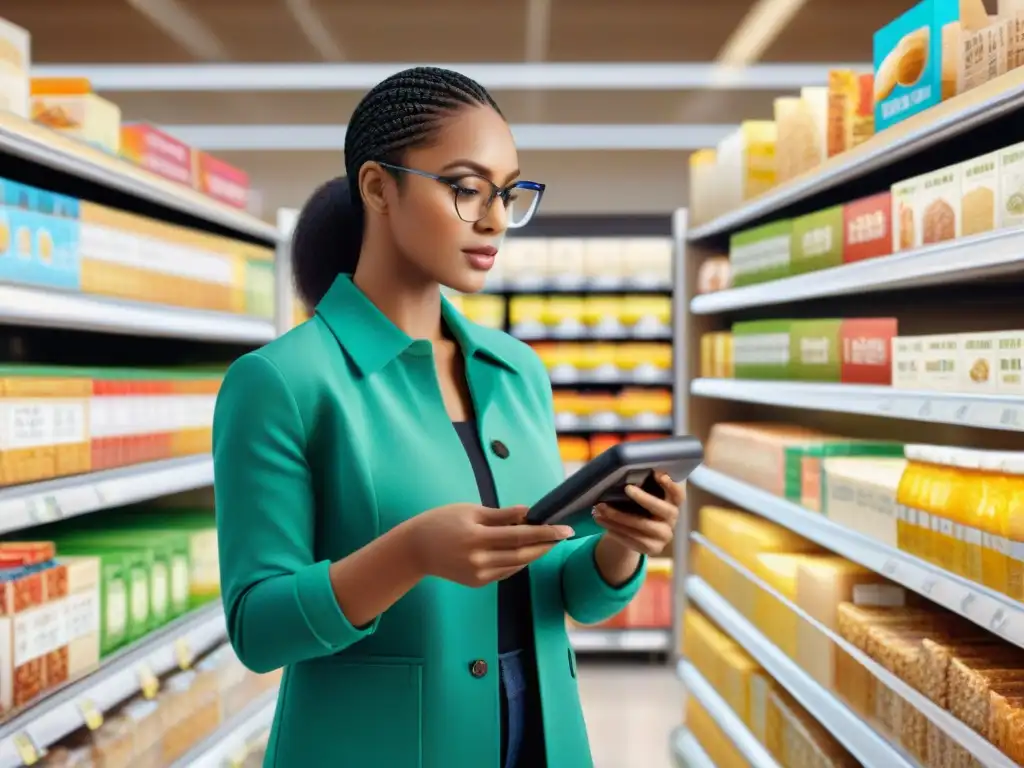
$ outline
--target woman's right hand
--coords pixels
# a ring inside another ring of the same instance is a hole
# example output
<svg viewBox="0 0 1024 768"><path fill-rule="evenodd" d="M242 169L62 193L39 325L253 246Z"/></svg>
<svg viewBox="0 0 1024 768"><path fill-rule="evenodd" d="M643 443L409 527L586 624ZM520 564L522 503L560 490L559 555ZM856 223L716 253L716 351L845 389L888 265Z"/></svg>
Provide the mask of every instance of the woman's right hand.
<svg viewBox="0 0 1024 768"><path fill-rule="evenodd" d="M572 537L575 533L571 527L558 525L524 525L528 507L520 506L493 509L475 504L461 503L434 508L412 518L408 523L414 557L425 575L436 576L468 586L477 587L509 577L549 551L558 543Z"/></svg>

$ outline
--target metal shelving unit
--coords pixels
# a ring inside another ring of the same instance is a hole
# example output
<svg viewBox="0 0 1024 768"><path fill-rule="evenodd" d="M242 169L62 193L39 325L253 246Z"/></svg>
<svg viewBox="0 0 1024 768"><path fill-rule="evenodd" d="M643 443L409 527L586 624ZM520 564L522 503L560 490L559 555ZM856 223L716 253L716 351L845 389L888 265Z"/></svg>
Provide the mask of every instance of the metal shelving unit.
<svg viewBox="0 0 1024 768"><path fill-rule="evenodd" d="M735 609L727 600L712 589L699 577L691 576L686 579L686 594L703 612L736 641L781 685L807 710L812 713L865 768L919 768L918 763L900 749L881 736L835 695L821 685L783 652L769 642L761 632Z"/></svg>
<svg viewBox="0 0 1024 768"><path fill-rule="evenodd" d="M25 120L11 113L3 112L0 116L0 153L9 154L45 168L57 171L137 199L142 199L163 208L272 244L280 240L277 228L247 213L212 199L186 186L170 181L102 151Z"/></svg>
<svg viewBox="0 0 1024 768"><path fill-rule="evenodd" d="M747 760L752 768L781 768L766 749L749 730L728 704L694 666L686 661L680 660L677 666L677 674L685 686L687 694L696 698L721 729L733 742L742 756Z"/></svg>
<svg viewBox="0 0 1024 768"><path fill-rule="evenodd" d="M574 650L581 653L590 652L661 653L669 651L672 633L667 629L619 629L587 629L569 630L570 642Z"/></svg>
<svg viewBox="0 0 1024 768"><path fill-rule="evenodd" d="M672 734L670 739L671 751L676 763L679 768L717 768L710 758L693 735L684 728L677 728Z"/></svg>
<svg viewBox="0 0 1024 768"><path fill-rule="evenodd" d="M15 179L152 218L275 247L277 258L275 321L228 313L203 311L9 283L0 284L0 323L36 339L60 338L40 329L96 333L99 344L110 338L113 349L146 349L137 342L132 347L124 339L131 337L172 340L168 349L180 349L179 342L252 348L270 341L291 326L291 288L288 238L274 226L118 158L7 113L0 114L0 160ZM178 619L103 660L93 673L47 693L0 726L0 767L34 764L53 745L82 726L95 727L104 714L134 695L154 696L161 676L190 665L193 659L226 641L225 615L218 601ZM0 489L0 533L8 533L59 520L211 485L213 478L212 457L208 454L140 464Z"/></svg>
<svg viewBox="0 0 1024 768"><path fill-rule="evenodd" d="M802 382L742 380L730 379L695 379L690 384L690 392L694 396L806 410L815 410L939 424L947 424L971 428L1001 430L1017 432L1024 431L1024 398L1010 396L961 394L932 391L903 390L882 386Z"/></svg>
<svg viewBox="0 0 1024 768"><path fill-rule="evenodd" d="M224 766L241 766L254 747L254 739L259 739L271 726L275 713L278 689L274 688L256 699L241 712L220 726L215 733L197 745L174 764L173 768L224 768Z"/></svg>
<svg viewBox="0 0 1024 768"><path fill-rule="evenodd" d="M211 485L213 480L213 458L207 455L152 462L35 483L0 488L0 534L54 521Z"/></svg>
<svg viewBox="0 0 1024 768"><path fill-rule="evenodd" d="M807 174L711 221L691 226L685 209L676 213L674 235L678 251L676 293L684 310L676 315L677 354L676 391L688 394L678 398L676 430L707 439L714 423L727 421L796 423L849 437L1020 451L1019 433L1024 431L1024 396L900 390L891 387L799 381L763 381L698 378L701 335L729 329L734 321L753 319L880 316L897 318L902 335L1023 328L1024 318L1006 285L1024 280L1024 227L999 230L779 280L697 296L697 274L703 259L726 253L729 236L750 227L819 210L888 189L892 183L1022 141L1019 117L1024 113L1024 69L1019 69L911 118ZM793 661L765 643L765 637L701 580L688 575L685 563L699 508L707 504L727 504L765 517L975 623L1008 642L1024 647L1024 611L1019 603L891 547L841 527L825 517L705 467L692 475L685 512L676 539L676 612L692 601L734 637L866 766L914 765L912 760L811 679ZM857 660L988 767L1013 764L988 742L860 653Z"/></svg>
<svg viewBox="0 0 1024 768"><path fill-rule="evenodd" d="M826 194L840 186L887 167L908 156L919 155L950 139L964 134L1024 108L1024 72L1016 69L969 92L935 106L904 121L841 155L831 158L818 169L780 186L739 208L693 228L688 232L687 239L693 242L733 232L766 219L795 204Z"/></svg>
<svg viewBox="0 0 1024 768"><path fill-rule="evenodd" d="M104 713L123 701L147 690L162 675L188 665L193 657L212 649L226 640L226 626L224 613L218 601L183 617L104 660L95 672L52 693L20 715L0 726L0 768L12 768L33 763L31 756L40 757L44 750L72 732L86 725L90 713Z"/></svg>
<svg viewBox="0 0 1024 768"><path fill-rule="evenodd" d="M833 552L874 571L985 628L1007 641L1024 649L1024 605L992 590L943 570L924 561L831 522L828 518L718 472L702 467L691 476L691 483L739 507L756 513L815 542Z"/></svg>

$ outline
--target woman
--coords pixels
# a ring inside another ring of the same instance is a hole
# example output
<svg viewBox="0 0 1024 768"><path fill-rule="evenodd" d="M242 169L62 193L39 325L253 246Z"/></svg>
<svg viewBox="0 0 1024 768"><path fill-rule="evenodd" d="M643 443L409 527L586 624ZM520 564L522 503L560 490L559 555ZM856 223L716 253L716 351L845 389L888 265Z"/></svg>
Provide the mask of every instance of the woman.
<svg viewBox="0 0 1024 768"><path fill-rule="evenodd" d="M503 333L473 325L441 299L440 285L471 293L481 289L507 227L526 224L542 194L544 185L518 180L518 159L510 129L484 88L455 71L417 67L387 78L364 97L352 115L345 141L346 180L330 182L315 193L297 223L293 253L296 286L315 317L282 337L233 363L225 379L214 418L215 480L223 592L229 635L241 661L257 672L285 668L266 765L286 768L317 766L364 768L589 768L592 764L563 616L591 624L614 615L630 601L644 579L645 555L659 552L671 537L683 490L663 477L668 502L634 489L629 492L653 514L645 520L600 507L585 529L521 525L528 506L562 480L548 377L533 350Z"/></svg>

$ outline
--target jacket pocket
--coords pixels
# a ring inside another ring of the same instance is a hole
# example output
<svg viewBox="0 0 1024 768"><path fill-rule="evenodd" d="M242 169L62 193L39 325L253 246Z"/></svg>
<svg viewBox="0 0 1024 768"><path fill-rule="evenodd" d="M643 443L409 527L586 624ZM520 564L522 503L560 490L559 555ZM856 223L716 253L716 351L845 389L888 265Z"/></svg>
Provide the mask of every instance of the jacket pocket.
<svg viewBox="0 0 1024 768"><path fill-rule="evenodd" d="M286 699L279 702L281 729L275 765L284 768L314 765L353 767L377 765L399 768L420 768L422 764L422 662L411 659L342 659L334 658L298 665L294 668Z"/></svg>

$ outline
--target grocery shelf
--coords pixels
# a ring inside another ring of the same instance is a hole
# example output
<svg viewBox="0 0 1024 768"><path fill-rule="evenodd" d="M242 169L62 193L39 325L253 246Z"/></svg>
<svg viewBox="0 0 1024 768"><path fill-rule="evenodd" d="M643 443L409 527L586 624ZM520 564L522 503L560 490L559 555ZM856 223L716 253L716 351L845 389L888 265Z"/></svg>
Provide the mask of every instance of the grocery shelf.
<svg viewBox="0 0 1024 768"><path fill-rule="evenodd" d="M679 768L717 768L693 735L683 726L674 730L670 739L671 751Z"/></svg>
<svg viewBox="0 0 1024 768"><path fill-rule="evenodd" d="M513 328L510 333L516 338L525 342L565 342L569 343L590 342L625 342L670 341L674 338L670 331L659 331L645 332L626 331L620 334L603 333L589 334L561 334L555 331L543 333L524 332Z"/></svg>
<svg viewBox="0 0 1024 768"><path fill-rule="evenodd" d="M576 652L590 652L659 653L669 651L671 643L671 631L667 629L596 629L586 629L570 630L569 635L570 643Z"/></svg>
<svg viewBox="0 0 1024 768"><path fill-rule="evenodd" d="M211 454L158 461L0 489L0 533L6 533L57 520L211 485L213 481L213 464Z"/></svg>
<svg viewBox="0 0 1024 768"><path fill-rule="evenodd" d="M1016 764L982 736L892 673L833 631L811 616L774 588L751 572L740 563L699 535L693 535L693 539L758 587L772 595L783 605L826 636L842 650L867 669L879 682L911 704L919 712L971 754L986 768L1015 768Z"/></svg>
<svg viewBox="0 0 1024 768"><path fill-rule="evenodd" d="M1024 228L1015 228L973 236L887 256L866 260L755 285L734 288L696 296L689 302L692 314L712 314L753 307L780 304L808 299L958 282L1004 275L1015 272L1024 272Z"/></svg>
<svg viewBox="0 0 1024 768"><path fill-rule="evenodd" d="M673 383L671 372L666 372L652 375L625 375L617 374L596 376L592 375L569 375L556 373L550 376L552 386L604 386L671 387Z"/></svg>
<svg viewBox="0 0 1024 768"><path fill-rule="evenodd" d="M672 419L668 416L641 417L633 419L611 418L589 418L567 417L561 414L556 414L556 428L559 433L567 433L613 432L636 431L649 432L670 431L672 427Z"/></svg>
<svg viewBox="0 0 1024 768"><path fill-rule="evenodd" d="M85 711L107 712L121 702L141 692L148 681L181 667L183 660L206 652L226 639L225 615L218 600L177 620L104 660L95 672L58 690L0 727L0 768L10 768L32 763L26 757L41 754L43 750L86 724Z"/></svg>
<svg viewBox="0 0 1024 768"><path fill-rule="evenodd" d="M270 243L278 243L280 236L277 229L244 211L230 207L183 185L165 179L110 154L4 111L0 116L0 152L14 155L42 166L60 171L102 186L203 220Z"/></svg>
<svg viewBox="0 0 1024 768"><path fill-rule="evenodd" d="M1024 71L1018 68L969 91L947 100L882 131L858 146L828 160L818 168L779 186L736 209L688 231L687 240L694 241L728 233L772 216L788 207L892 164L903 158L923 152L943 141L967 132L1024 106Z"/></svg>
<svg viewBox="0 0 1024 768"><path fill-rule="evenodd" d="M695 697L715 721L723 732L731 739L736 747L752 768L779 768L778 764L760 741L750 732L746 725L714 688L693 665L684 660L678 661L677 672L686 688L687 694Z"/></svg>
<svg viewBox="0 0 1024 768"><path fill-rule="evenodd" d="M922 560L831 522L828 518L711 469L700 467L689 477L689 482L725 500L774 522L848 559L874 571L985 628L1009 642L1024 649L1024 605L985 587L938 568Z"/></svg>
<svg viewBox="0 0 1024 768"><path fill-rule="evenodd" d="M0 288L0 324L43 327L125 334L135 336L150 336L254 344L262 344L276 337L273 321L227 313L187 309L163 305L124 301L92 295L3 284Z"/></svg>
<svg viewBox="0 0 1024 768"><path fill-rule="evenodd" d="M917 763L879 734L831 692L824 688L783 652L772 644L726 600L698 577L692 575L686 579L686 591L688 598L748 652L759 664L830 732L866 768L917 768Z"/></svg>
<svg viewBox="0 0 1024 768"><path fill-rule="evenodd" d="M197 745L184 756L174 763L172 768L219 768L241 766L253 747L252 740L271 726L275 711L278 691L276 687L251 702L242 712L221 725L214 734Z"/></svg>
<svg viewBox="0 0 1024 768"><path fill-rule="evenodd" d="M782 381L701 378L691 381L691 395L794 408L829 411L915 421L941 423L969 427L1024 432L1024 397L1004 395L982 395L896 389L884 386Z"/></svg>
<svg viewBox="0 0 1024 768"><path fill-rule="evenodd" d="M561 282L553 282L539 280L503 283L485 287L483 292L489 294L520 295L547 294L618 294L622 293L643 294L659 294L672 292L673 288L671 281L635 280L599 280L595 281L579 280L568 280Z"/></svg>

